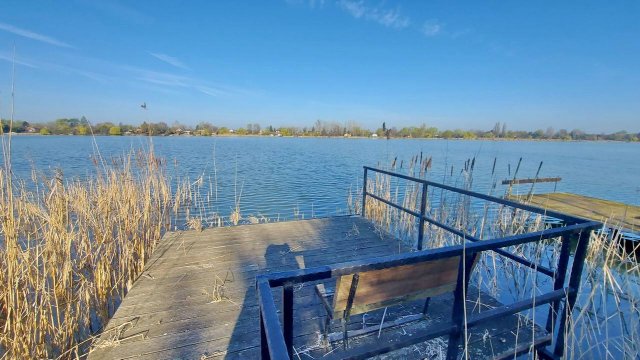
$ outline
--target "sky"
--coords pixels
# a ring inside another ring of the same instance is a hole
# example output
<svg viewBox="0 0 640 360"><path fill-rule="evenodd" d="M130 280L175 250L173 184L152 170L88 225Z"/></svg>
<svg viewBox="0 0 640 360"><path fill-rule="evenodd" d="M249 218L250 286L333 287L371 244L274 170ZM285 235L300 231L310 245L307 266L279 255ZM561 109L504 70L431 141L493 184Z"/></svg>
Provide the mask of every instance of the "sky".
<svg viewBox="0 0 640 360"><path fill-rule="evenodd" d="M10 114L12 83L15 87L15 118L32 122L52 121L57 118L86 116L92 123L107 121L137 124L146 121L180 122L191 126L203 121L235 128L252 123L277 126L309 126L318 119L341 122L354 121L374 130L384 122L391 128L424 124L440 128L491 129L496 122L506 123L509 130L579 128L589 132L640 131L640 1L396 1L392 0L116 1L71 0L62 1L1 0L0 7L0 115L6 119Z"/></svg>

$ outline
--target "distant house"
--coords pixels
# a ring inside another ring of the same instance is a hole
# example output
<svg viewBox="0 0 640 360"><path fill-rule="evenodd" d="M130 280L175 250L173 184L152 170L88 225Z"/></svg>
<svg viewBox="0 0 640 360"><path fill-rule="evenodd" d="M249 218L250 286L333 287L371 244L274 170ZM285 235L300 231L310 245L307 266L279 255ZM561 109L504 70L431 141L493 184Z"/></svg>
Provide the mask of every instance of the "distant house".
<svg viewBox="0 0 640 360"><path fill-rule="evenodd" d="M379 136L375 133L374 133L370 136L376 138Z"/></svg>
<svg viewBox="0 0 640 360"><path fill-rule="evenodd" d="M31 127L28 127L24 130L28 133L36 133L37 131L37 129L36 128L29 126Z"/></svg>

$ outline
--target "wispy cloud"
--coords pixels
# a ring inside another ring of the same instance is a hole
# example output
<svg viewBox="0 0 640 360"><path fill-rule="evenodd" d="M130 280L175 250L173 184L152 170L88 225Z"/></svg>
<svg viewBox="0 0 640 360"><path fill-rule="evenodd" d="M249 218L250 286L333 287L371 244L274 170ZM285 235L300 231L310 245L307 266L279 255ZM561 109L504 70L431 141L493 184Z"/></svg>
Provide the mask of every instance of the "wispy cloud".
<svg viewBox="0 0 640 360"><path fill-rule="evenodd" d="M341 0L336 4L341 8L357 19L364 19L375 22L379 24L387 27L399 29L408 27L411 23L410 19L400 13L399 9L386 9L376 6L369 6L365 4L364 0Z"/></svg>
<svg viewBox="0 0 640 360"><path fill-rule="evenodd" d="M183 76L167 73L141 69L132 68L138 80L158 85L163 85L173 87L189 87L191 82L189 78Z"/></svg>
<svg viewBox="0 0 640 360"><path fill-rule="evenodd" d="M44 35L27 30L16 27L12 25L0 22L0 30L1 30L20 36L33 40L38 41L52 45L60 47L73 48L73 46L49 36Z"/></svg>
<svg viewBox="0 0 640 360"><path fill-rule="evenodd" d="M195 88L202 93L213 97L218 97L228 95L228 92L224 90L216 88L213 88L209 86L199 86Z"/></svg>
<svg viewBox="0 0 640 360"><path fill-rule="evenodd" d="M421 32L427 37L434 37L439 35L442 33L444 25L438 21L434 19L430 19L430 20L425 21L421 29Z"/></svg>
<svg viewBox="0 0 640 360"><path fill-rule="evenodd" d="M31 68L38 68L39 66L29 61L16 58L14 60L14 57L8 54L4 53L0 53L0 60L3 60L9 62L14 62L19 65L25 66Z"/></svg>
<svg viewBox="0 0 640 360"><path fill-rule="evenodd" d="M165 54L159 53L149 52L150 55L161 61L178 68L184 69L188 69L188 67L182 62L176 58Z"/></svg>
<svg viewBox="0 0 640 360"><path fill-rule="evenodd" d="M171 73L154 71L142 68L127 66L121 66L120 68L132 75L131 77L143 83L156 86L160 88L170 89L182 91L196 91L209 96L216 97L251 96L256 96L258 93L254 91L236 87L214 83L207 81L186 76L178 75Z"/></svg>

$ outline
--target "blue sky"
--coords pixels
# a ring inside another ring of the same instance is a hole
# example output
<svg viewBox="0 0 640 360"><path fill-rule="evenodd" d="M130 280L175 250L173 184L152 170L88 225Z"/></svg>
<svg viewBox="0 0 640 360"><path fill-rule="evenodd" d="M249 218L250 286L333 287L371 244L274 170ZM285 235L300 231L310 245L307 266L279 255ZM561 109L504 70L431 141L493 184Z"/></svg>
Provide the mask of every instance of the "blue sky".
<svg viewBox="0 0 640 360"><path fill-rule="evenodd" d="M310 125L317 119L357 122L374 129L384 121L390 126L427 125L443 128L491 129L496 121L506 122L509 129L580 128L591 132L640 131L640 1L580 1L480 2L364 0L176 1L27 1L3 0L0 9L0 114L7 118L9 114L13 46L16 52L16 118L31 121L49 121L56 118L86 116L92 123L104 121L139 123L145 120L196 124L201 121L236 127L255 122L265 125ZM149 106L146 112L139 107L143 101Z"/></svg>

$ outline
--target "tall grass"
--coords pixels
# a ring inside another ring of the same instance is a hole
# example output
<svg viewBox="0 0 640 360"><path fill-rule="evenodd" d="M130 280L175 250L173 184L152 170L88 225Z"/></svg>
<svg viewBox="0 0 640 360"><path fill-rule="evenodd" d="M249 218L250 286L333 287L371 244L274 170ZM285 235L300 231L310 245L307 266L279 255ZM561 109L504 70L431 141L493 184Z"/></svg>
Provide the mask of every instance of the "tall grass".
<svg viewBox="0 0 640 360"><path fill-rule="evenodd" d="M592 233L577 303L572 313L558 314L567 318L565 353L570 358L640 358L640 267L637 256L640 249L624 252L619 241L602 232ZM429 216L443 223L481 239L495 238L536 231L550 226L544 216L446 191L433 187L428 190L426 210ZM508 303L532 297L552 289L551 279L539 275L532 269L489 252L485 252L471 280L478 287L504 303ZM415 248L417 244L418 222L414 217L368 196L365 214L378 227L397 236ZM411 210L419 212L422 185L376 173L367 183L367 191ZM560 253L560 238L510 247L508 251L534 262L554 268ZM431 159L419 154L406 163L393 161L387 169L430 180ZM464 239L433 225L427 223L423 229L426 248L434 248L465 243ZM458 172L446 171L443 178L433 179L467 189L472 189L475 160L470 158ZM544 326L548 310L547 306L523 313L523 324L535 321ZM350 194L347 202L352 213L361 213L360 196L362 189L355 189ZM495 163L489 194L494 195L496 182Z"/></svg>
<svg viewBox="0 0 640 360"><path fill-rule="evenodd" d="M0 358L71 358L81 355L86 349L88 339L102 328L127 290L142 270L164 231L169 227L171 214L180 200L172 195L162 160L156 157L152 148L147 151L133 152L106 164L102 158L95 162L95 176L83 180L65 179L61 170L49 178L34 172L31 181L14 180L8 165L0 170ZM5 164L10 164L10 159L5 159Z"/></svg>

